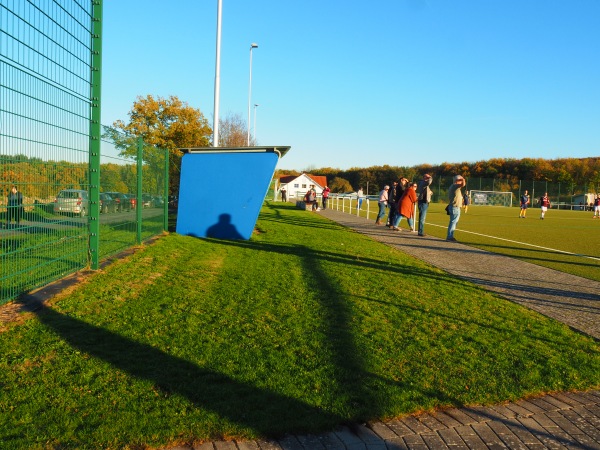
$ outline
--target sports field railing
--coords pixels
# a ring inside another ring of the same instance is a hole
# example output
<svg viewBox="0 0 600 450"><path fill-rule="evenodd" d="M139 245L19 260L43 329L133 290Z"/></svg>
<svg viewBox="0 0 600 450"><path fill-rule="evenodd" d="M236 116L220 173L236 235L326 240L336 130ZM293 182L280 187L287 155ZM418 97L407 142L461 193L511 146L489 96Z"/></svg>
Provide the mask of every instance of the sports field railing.
<svg viewBox="0 0 600 450"><path fill-rule="evenodd" d="M600 181L590 180L582 184L578 184L567 182L559 182L519 179L470 177L465 176L466 185L462 192L479 191L489 193L512 193L512 198L509 202L502 195L498 195L495 202L490 194L487 204L518 207L521 195L527 190L532 205L547 192L551 201L552 208L578 210L589 209L592 196L600 195ZM430 187L433 191L432 202L437 203L447 202L448 189L453 182L453 176L435 177ZM365 194L372 199L377 195L384 184L391 185L392 179L378 186L371 182L369 191L365 190ZM343 194L334 194L340 197L356 197L356 192ZM302 200L305 192L296 192L296 200ZM317 196L320 202L321 193L317 191ZM420 177L410 181L419 181ZM364 182L363 189L368 185ZM475 205L471 197L471 203Z"/></svg>
<svg viewBox="0 0 600 450"><path fill-rule="evenodd" d="M0 187L0 305L24 293L84 268L96 269L102 259L162 232L167 226L168 155L166 151L145 145L140 139L125 149L112 139L103 139L100 118L102 15L102 0L69 0L38 2L15 0L0 0ZM130 202L116 207L118 201L106 192L121 193Z"/></svg>

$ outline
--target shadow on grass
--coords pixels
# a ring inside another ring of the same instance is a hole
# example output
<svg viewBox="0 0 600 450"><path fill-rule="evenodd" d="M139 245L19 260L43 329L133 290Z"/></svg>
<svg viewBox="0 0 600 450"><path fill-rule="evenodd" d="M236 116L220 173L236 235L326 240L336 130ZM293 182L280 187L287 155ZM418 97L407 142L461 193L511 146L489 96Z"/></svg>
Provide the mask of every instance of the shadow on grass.
<svg viewBox="0 0 600 450"><path fill-rule="evenodd" d="M207 409L232 422L248 428L264 436L279 436L291 430L299 432L310 430L312 424L322 427L333 427L342 422L342 418L295 398L285 396L238 381L220 373L199 367L186 360L170 355L149 345L137 342L104 329L60 313L46 306L42 306L35 312L41 322L55 332L72 347L104 361L132 376L152 382L156 390L167 396L176 394L184 397L198 407Z"/></svg>
<svg viewBox="0 0 600 450"><path fill-rule="evenodd" d="M260 219L264 221L272 221L294 226L307 227L322 229L335 229L340 226L334 222L328 221L322 221L318 215L315 216L316 213L309 211L303 211L290 204L273 204L269 202L265 205L263 210L260 215ZM281 210L290 211L296 211L300 214L292 215L287 215L281 214Z"/></svg>
<svg viewBox="0 0 600 450"><path fill-rule="evenodd" d="M273 245L248 241L227 241L206 239L216 245L243 247L256 251L292 253L300 258L306 283L315 291L323 310L322 323L325 334L322 344L331 356L334 370L332 384L335 390L332 395L342 400L343 412L338 414L306 403L300 398L293 398L239 381L218 372L201 367L146 344L140 343L46 307L37 311L40 322L53 330L72 347L102 360L134 377L150 381L165 396L175 394L182 396L198 407L207 409L240 426L245 427L264 437L277 437L287 433L300 433L330 430L341 424L351 425L355 421L379 419L383 411L393 410L378 390L378 385L390 384L415 391L421 396L439 399L441 403L460 405L456 399L449 398L442 392L434 388L424 390L368 372L365 356L357 346L351 331L353 319L352 302L328 274L323 265L324 261L337 261L399 274L402 269L371 259L357 261L346 255L314 250L304 246Z"/></svg>
<svg viewBox="0 0 600 450"><path fill-rule="evenodd" d="M313 249L302 245L293 245L262 243L251 241L245 241L239 240L235 241L221 240L209 238L202 238L207 242L209 242L214 245L231 246L252 250L292 255L301 258L306 272L315 278L319 274L313 273L315 269L304 264L305 260L317 261L324 260L334 263L338 263L353 266L362 269L368 269L387 272L384 276L391 274L397 274L409 277L419 277L426 276L431 283L437 280L450 281L459 281L456 277L441 272L437 273L431 270L390 264L377 259L370 258L359 256ZM324 281L329 279L328 275L323 273ZM316 285L311 285L315 290L320 288Z"/></svg>

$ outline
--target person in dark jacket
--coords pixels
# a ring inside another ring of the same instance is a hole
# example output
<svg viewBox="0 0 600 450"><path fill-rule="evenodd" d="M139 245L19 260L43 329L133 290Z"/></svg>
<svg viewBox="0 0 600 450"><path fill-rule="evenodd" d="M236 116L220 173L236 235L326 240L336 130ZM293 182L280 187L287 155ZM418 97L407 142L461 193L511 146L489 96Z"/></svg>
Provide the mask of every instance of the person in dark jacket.
<svg viewBox="0 0 600 450"><path fill-rule="evenodd" d="M22 193L18 191L17 187L13 185L10 191L8 196L7 211L7 229L13 220L15 221L17 226L19 226L22 215L23 209L23 197Z"/></svg>
<svg viewBox="0 0 600 450"><path fill-rule="evenodd" d="M428 207L432 197L433 193L430 187L432 182L432 178L430 174L425 174L420 182L419 182L417 191L418 195L418 208L419 212L418 229L418 236L425 236L424 228Z"/></svg>
<svg viewBox="0 0 600 450"><path fill-rule="evenodd" d="M397 197L398 185L398 181L393 181L388 192L388 203L389 211L386 226L391 227L395 220L397 214L397 210L395 206L396 204L395 202Z"/></svg>

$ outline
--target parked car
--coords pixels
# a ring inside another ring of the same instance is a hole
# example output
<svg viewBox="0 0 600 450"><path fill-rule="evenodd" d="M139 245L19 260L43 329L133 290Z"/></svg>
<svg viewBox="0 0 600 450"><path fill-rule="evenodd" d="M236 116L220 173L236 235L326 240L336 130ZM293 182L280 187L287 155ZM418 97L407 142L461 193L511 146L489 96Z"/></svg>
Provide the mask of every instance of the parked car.
<svg viewBox="0 0 600 450"><path fill-rule="evenodd" d="M135 195L130 193L129 194L125 194L126 196L126 201L128 204L128 209L131 210L136 208L137 204L137 199Z"/></svg>
<svg viewBox="0 0 600 450"><path fill-rule="evenodd" d="M141 203L143 208L147 208L152 207L153 199L151 195L149 194L142 194L142 199Z"/></svg>
<svg viewBox="0 0 600 450"><path fill-rule="evenodd" d="M82 217L86 216L89 210L89 200L88 191L84 190L70 189L66 189L60 191L56 197L54 203L54 207L53 209L54 213L69 213L78 215Z"/></svg>
<svg viewBox="0 0 600 450"><path fill-rule="evenodd" d="M177 210L178 208L178 197L175 195L170 195L168 198L168 206L170 210Z"/></svg>
<svg viewBox="0 0 600 450"><path fill-rule="evenodd" d="M118 192L106 192L105 194L109 195L115 202L116 206L116 211L120 212L126 210L131 210L130 205L128 202L127 196L125 194Z"/></svg>
<svg viewBox="0 0 600 450"><path fill-rule="evenodd" d="M118 209L118 205L116 200L112 198L112 196L107 193L100 193L100 213L115 213Z"/></svg>
<svg viewBox="0 0 600 450"><path fill-rule="evenodd" d="M152 206L156 208L160 208L164 207L164 200L162 196L153 196L152 199Z"/></svg>

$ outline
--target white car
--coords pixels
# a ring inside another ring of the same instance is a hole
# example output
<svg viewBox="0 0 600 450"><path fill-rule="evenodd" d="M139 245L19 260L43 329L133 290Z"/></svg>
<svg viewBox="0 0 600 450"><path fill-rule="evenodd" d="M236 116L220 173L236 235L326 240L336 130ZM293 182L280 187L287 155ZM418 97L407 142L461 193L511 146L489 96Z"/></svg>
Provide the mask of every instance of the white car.
<svg viewBox="0 0 600 450"><path fill-rule="evenodd" d="M66 189L59 192L54 202L54 213L68 213L78 215L82 217L87 216L89 209L89 200L88 191L84 190Z"/></svg>

